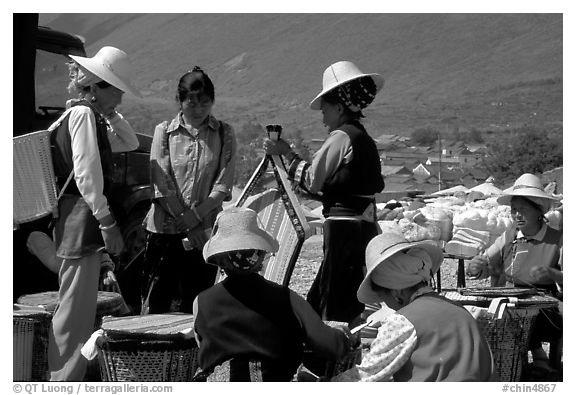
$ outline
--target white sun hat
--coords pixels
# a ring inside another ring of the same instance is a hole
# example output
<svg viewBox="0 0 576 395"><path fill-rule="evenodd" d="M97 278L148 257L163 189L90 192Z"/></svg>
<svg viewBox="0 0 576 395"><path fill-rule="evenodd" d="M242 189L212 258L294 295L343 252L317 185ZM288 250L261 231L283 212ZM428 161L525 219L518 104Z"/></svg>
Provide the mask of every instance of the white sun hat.
<svg viewBox="0 0 576 395"><path fill-rule="evenodd" d="M372 78L376 86L376 94L383 88L384 80L382 76L376 73L365 74L355 64L349 61L340 61L331 65L324 71L323 78L323 86L322 91L310 102L310 108L314 110L320 110L321 97L330 91L350 81L367 76Z"/></svg>
<svg viewBox="0 0 576 395"><path fill-rule="evenodd" d="M509 191L497 199L497 203L504 205L510 205L513 197L518 196L526 198L540 206L543 212L545 212L549 210L551 203L558 200L557 198L549 194L545 191L540 178L533 174L529 173L525 173L516 180L510 191Z"/></svg>
<svg viewBox="0 0 576 395"><path fill-rule="evenodd" d="M132 72L132 68L127 54L123 51L117 48L109 46L102 47L92 58L70 55L70 57L82 67L113 86L123 91L141 98L141 94L132 85L130 81L130 76Z"/></svg>
<svg viewBox="0 0 576 395"><path fill-rule="evenodd" d="M262 228L258 226L258 220L257 213L252 209L241 207L232 207L221 212L218 216L214 225L212 235L203 248L203 256L207 263L211 263L211 259L214 255L226 252L240 251L245 250L259 250L273 253L278 251L279 247L278 241Z"/></svg>

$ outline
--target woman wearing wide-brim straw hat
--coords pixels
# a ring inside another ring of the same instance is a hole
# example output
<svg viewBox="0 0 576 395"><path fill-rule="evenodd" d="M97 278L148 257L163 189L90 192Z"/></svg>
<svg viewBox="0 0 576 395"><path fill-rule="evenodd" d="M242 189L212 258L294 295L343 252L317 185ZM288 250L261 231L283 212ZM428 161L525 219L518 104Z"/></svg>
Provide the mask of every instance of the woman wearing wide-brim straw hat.
<svg viewBox="0 0 576 395"><path fill-rule="evenodd" d="M360 364L334 378L333 381L409 381L413 382L444 381L490 381L493 372L492 358L489 346L472 315L462 307L453 303L437 293L429 286L430 280L438 270L443 260L443 252L437 245L428 241L408 242L401 232L387 232L377 236L368 243L366 251L367 274L357 292L358 300L366 304L373 303L383 304L382 309L372 314L367 321L369 325L379 328L377 336L373 341L369 351L365 353Z"/></svg>
<svg viewBox="0 0 576 395"><path fill-rule="evenodd" d="M498 197L497 202L504 205L510 205L513 223L486 251L472 259L467 266L468 275L476 279L491 277L492 286L508 286L544 289L561 299L563 284L563 276L561 259L563 242L562 232L547 225L545 214L557 199L546 192L539 177L533 174L525 173L516 180L510 192ZM547 366L546 356L541 347L541 339L560 338L562 331L562 320L557 309L545 309L548 319L538 316L530 344L534 360L541 360L541 366Z"/></svg>
<svg viewBox="0 0 576 395"><path fill-rule="evenodd" d="M322 91L309 103L312 110L321 110L324 123L330 135L314 157L310 165L293 152L288 143L281 139L274 141L267 139L265 145L268 154L285 156L287 160L288 174L301 188L321 200L323 204L323 214L326 219L323 225L324 243L324 255L321 267L306 298L324 320L331 320L351 322L359 317L365 308L356 298L356 291L365 274L364 252L369 240L379 232L375 214L375 195L384 188L379 155L374 141L360 121L365 116L362 112L373 100L384 84L384 79L377 73L364 73L351 61L340 61L331 65L324 71Z"/></svg>
<svg viewBox="0 0 576 395"><path fill-rule="evenodd" d="M87 361L80 353L81 346L90 336L94 327L100 266L105 252L116 255L122 251L124 244L119 227L110 209L107 196L113 173L111 156L113 152L133 150L138 147L138 139L129 124L115 109L121 102L124 91L138 96L130 81L132 70L127 54L116 47L103 47L92 57L71 56L73 62L69 64L69 82L68 89L73 98L67 104L68 108L60 119L52 125L53 163L59 186L65 190L58 206L59 216L55 223L54 240L58 257L62 259L59 271L59 303L53 317L49 340L48 363L52 381L81 381L85 374Z"/></svg>
<svg viewBox="0 0 576 395"><path fill-rule="evenodd" d="M263 381L291 381L303 357L303 344L305 343L322 358L335 361L345 355L351 345L348 339L349 333L345 328L333 328L326 325L303 298L288 288L267 280L259 274L266 255L278 251L278 241L259 226L259 220L256 212L247 208L230 208L220 213L214 226L212 235L203 248L203 255L207 263L221 268L227 275L223 281L200 293L194 302L195 332L199 347L199 364L204 375L210 374L214 367L234 357L235 361L231 366L231 381L242 381L242 365L248 373L247 359L253 358L261 361Z"/></svg>

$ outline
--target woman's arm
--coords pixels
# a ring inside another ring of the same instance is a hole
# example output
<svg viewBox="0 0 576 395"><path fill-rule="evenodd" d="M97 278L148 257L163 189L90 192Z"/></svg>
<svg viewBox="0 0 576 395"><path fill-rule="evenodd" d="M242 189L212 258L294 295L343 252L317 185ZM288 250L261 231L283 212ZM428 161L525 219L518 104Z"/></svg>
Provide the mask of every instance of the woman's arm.
<svg viewBox="0 0 576 395"><path fill-rule="evenodd" d="M305 333L307 344L320 356L328 359L335 360L342 357L350 348L350 342L345 332L338 329L332 328L325 324L318 315L312 308L308 302L294 292L290 290L290 300L293 310Z"/></svg>
<svg viewBox="0 0 576 395"><path fill-rule="evenodd" d="M219 160L218 169L214 184L208 198L195 207L200 217L203 218L209 213L222 205L223 201L230 198L234 180L236 160L237 144L233 128L226 123L222 123L222 127L224 128L222 150Z"/></svg>
<svg viewBox="0 0 576 395"><path fill-rule="evenodd" d="M179 198L179 192L172 176L172 166L170 157L169 138L166 132L168 126L166 121L156 126L151 147L150 158L150 180L154 194L153 198L169 215L174 217L182 214L185 209Z"/></svg>
<svg viewBox="0 0 576 395"><path fill-rule="evenodd" d="M76 106L71 111L68 125L71 139L72 156L75 182L81 195L90 208L95 218L100 220L110 215L107 200L103 193L104 180L100 155L98 147L95 116L88 107L82 106Z"/></svg>
<svg viewBox="0 0 576 395"><path fill-rule="evenodd" d="M344 372L332 379L332 381L393 381L393 376L410 358L414 349L416 348L417 338L415 329L411 322L403 316L399 314L393 313L385 317L380 326L377 337L372 343L369 352L363 356L361 364L354 367Z"/></svg>

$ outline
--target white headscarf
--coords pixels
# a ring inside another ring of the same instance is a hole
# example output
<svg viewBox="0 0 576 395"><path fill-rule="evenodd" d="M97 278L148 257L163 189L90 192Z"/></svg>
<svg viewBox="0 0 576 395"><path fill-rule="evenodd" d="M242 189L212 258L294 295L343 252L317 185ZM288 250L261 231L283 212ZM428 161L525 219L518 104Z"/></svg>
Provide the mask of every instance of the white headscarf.
<svg viewBox="0 0 576 395"><path fill-rule="evenodd" d="M389 289L402 289L411 287L424 281L428 282L433 274L432 271L432 262L431 258L425 250L421 248L415 247L405 251L398 252L379 264L374 270L371 275L371 279L377 285Z"/></svg>

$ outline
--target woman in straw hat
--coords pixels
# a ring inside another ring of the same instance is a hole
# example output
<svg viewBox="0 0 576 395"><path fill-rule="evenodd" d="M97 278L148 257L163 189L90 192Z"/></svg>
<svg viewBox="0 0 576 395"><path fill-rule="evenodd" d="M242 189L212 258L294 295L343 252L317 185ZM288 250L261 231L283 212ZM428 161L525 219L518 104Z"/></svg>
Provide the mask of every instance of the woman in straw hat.
<svg viewBox="0 0 576 395"><path fill-rule="evenodd" d="M315 155L311 164L305 162L292 151L288 143L281 139L274 141L267 139L265 145L268 154L284 155L287 160L289 177L306 191L318 197L323 202L323 214L326 219L323 226L324 242L324 253L323 262L308 294L307 299L324 320L352 322L363 312L365 306L357 301L355 294L358 286L363 279L365 267L364 258L365 248L370 239L379 233L375 215L375 194L383 190L384 183L381 173L380 159L374 142L360 121L364 116L362 112L374 99L376 94L383 88L384 80L379 74L363 74L353 62L341 61L328 66L323 75L323 89L309 105L312 110L321 110L324 123L330 135L323 145Z"/></svg>
<svg viewBox="0 0 576 395"><path fill-rule="evenodd" d="M545 214L557 199L545 192L540 179L533 174L527 173L519 177L515 182L510 193L500 196L497 201L501 204L510 205L514 222L487 250L470 261L467 268L468 275L475 279L491 277L493 286L510 286L526 288L537 288L546 290L555 296L562 298L563 274L561 265L562 245L562 232L547 225ZM562 318L557 309L544 309L538 317L531 337L530 348L537 366L546 369L548 365L547 357L541 345L543 339L558 340L562 332ZM557 360L554 367L559 368Z"/></svg>
<svg viewBox="0 0 576 395"><path fill-rule="evenodd" d="M110 210L107 195L113 173L111 155L113 151L123 151L135 149L138 145L138 141L131 127L116 110L125 92L139 95L130 83L131 67L126 53L114 47L103 47L92 58L71 55L69 92L76 98L67 103L69 108L62 118L53 125L54 131L51 136L54 168L60 187L64 187L68 178L74 176L64 189L64 193L59 202L59 216L54 227L54 239L58 257L63 259L59 267L59 303L53 317L49 340L48 361L52 381L79 381L83 379L86 369L86 360L80 355L80 348L93 331L96 310L99 273L104 251L117 256L122 250L124 245L120 230Z"/></svg>
<svg viewBox="0 0 576 395"><path fill-rule="evenodd" d="M435 381L490 381L492 374L492 359L490 349L475 320L469 312L438 294L429 286L430 279L438 270L443 259L443 254L440 248L426 241L408 242L401 233L389 232L377 236L368 243L366 254L367 274L357 292L358 300L364 303L385 303L386 307L370 316L371 325L379 327L376 339L372 342L370 350L363 358L361 364L335 377L332 381L410 381L414 382Z"/></svg>
<svg viewBox="0 0 576 395"><path fill-rule="evenodd" d="M215 90L211 79L200 67L196 66L179 78L176 99L180 111L170 122L163 122L155 127L150 158L150 171L154 194L151 207L144 221L148 234L144 259L143 281L141 293L142 314L175 311L191 313L193 300L200 292L214 284L217 271L215 267L205 264L202 254L202 248L208 237L217 215L222 209L223 200L230 200L235 170L236 142L233 128L228 124L218 120L211 114L215 99Z"/></svg>
<svg viewBox="0 0 576 395"><path fill-rule="evenodd" d="M303 342L307 343L319 356L332 360L340 358L349 350L350 342L345 328L333 328L325 325L307 302L293 291L268 280L259 275L265 256L278 250L278 242L259 226L256 212L247 208L231 208L224 211L218 216L212 236L204 246L203 253L207 263L220 267L228 275L223 281L200 293L194 302L195 331L199 346L199 365L203 371L209 373L218 365L232 358L231 381L244 381L248 378L242 376L242 367L250 359L261 360L263 381L291 381L303 357Z"/></svg>

